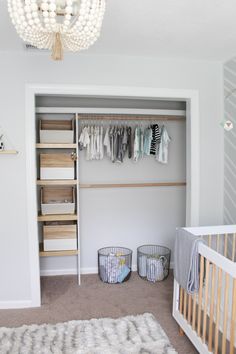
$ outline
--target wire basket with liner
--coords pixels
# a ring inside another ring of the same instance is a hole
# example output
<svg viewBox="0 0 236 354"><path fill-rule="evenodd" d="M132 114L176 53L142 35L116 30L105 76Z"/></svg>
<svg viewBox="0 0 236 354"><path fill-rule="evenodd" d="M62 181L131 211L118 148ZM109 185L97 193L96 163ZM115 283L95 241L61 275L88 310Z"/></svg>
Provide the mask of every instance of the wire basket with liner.
<svg viewBox="0 0 236 354"><path fill-rule="evenodd" d="M168 277L170 264L171 252L169 248L163 246L157 245L142 245L137 250L137 263L138 273L141 278L146 279L152 282L162 281Z"/></svg>
<svg viewBox="0 0 236 354"><path fill-rule="evenodd" d="M101 280L105 283L115 284L120 283L126 281L130 278L131 274L132 262L132 250L124 247L106 247L98 250L98 264L99 276Z"/></svg>

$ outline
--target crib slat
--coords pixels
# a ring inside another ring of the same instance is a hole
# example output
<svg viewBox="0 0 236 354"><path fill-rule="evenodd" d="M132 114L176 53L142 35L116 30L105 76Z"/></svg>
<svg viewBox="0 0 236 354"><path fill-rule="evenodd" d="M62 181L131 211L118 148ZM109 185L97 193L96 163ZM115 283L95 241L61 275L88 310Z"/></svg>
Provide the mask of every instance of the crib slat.
<svg viewBox="0 0 236 354"><path fill-rule="evenodd" d="M215 290L215 285L216 277L215 279L216 268L215 264L213 264L212 269L211 287L211 291L210 306L210 314L209 327L209 331L208 346L209 352L212 352L212 348L213 330L214 312L214 308Z"/></svg>
<svg viewBox="0 0 236 354"><path fill-rule="evenodd" d="M228 311L228 305L229 287L229 276L227 273L225 276L225 285L224 302L224 321L223 328L222 345L222 354L226 354L226 345L227 329Z"/></svg>
<svg viewBox="0 0 236 354"><path fill-rule="evenodd" d="M209 275L209 266L210 264L208 259L206 262L206 266L205 283L205 293L204 306L203 323L203 330L202 339L205 344L206 338L206 333L207 317L208 299L208 293Z"/></svg>
<svg viewBox="0 0 236 354"><path fill-rule="evenodd" d="M184 315L185 320L187 316L187 293L184 289L184 314L183 312Z"/></svg>
<svg viewBox="0 0 236 354"><path fill-rule="evenodd" d="M228 241L228 234L225 234L224 243L224 256L227 257L227 253Z"/></svg>
<svg viewBox="0 0 236 354"><path fill-rule="evenodd" d="M208 237L208 246L211 247L212 237L211 233Z"/></svg>
<svg viewBox="0 0 236 354"><path fill-rule="evenodd" d="M220 235L218 233L217 238L217 252L219 252L220 239Z"/></svg>
<svg viewBox="0 0 236 354"><path fill-rule="evenodd" d="M215 332L215 339L214 343L215 345L215 349L214 354L218 354L219 340L219 327L220 313L221 295L222 277L222 269L219 268L218 271L218 276L217 293L217 300L216 315Z"/></svg>
<svg viewBox="0 0 236 354"><path fill-rule="evenodd" d="M193 298L193 308L192 323L192 327L195 332L196 320L196 293L194 293Z"/></svg>
<svg viewBox="0 0 236 354"><path fill-rule="evenodd" d="M234 345L235 339L236 321L236 279L234 279L233 282L233 287L232 304L232 309L231 320L230 337L230 354L234 354Z"/></svg>
<svg viewBox="0 0 236 354"><path fill-rule="evenodd" d="M234 261L235 255L235 247L236 235L234 232L233 237L232 252L232 261Z"/></svg>
<svg viewBox="0 0 236 354"><path fill-rule="evenodd" d="M180 287L180 305L179 310L182 315L183 312L183 289L184 288Z"/></svg>
<svg viewBox="0 0 236 354"><path fill-rule="evenodd" d="M188 294L188 320L189 324L191 320L192 308L192 298L190 294Z"/></svg>
<svg viewBox="0 0 236 354"><path fill-rule="evenodd" d="M197 327L197 332L198 336L200 336L201 326L201 320L202 302L202 295L203 285L204 267L204 258L201 254L200 261L200 280L199 293L198 310Z"/></svg>

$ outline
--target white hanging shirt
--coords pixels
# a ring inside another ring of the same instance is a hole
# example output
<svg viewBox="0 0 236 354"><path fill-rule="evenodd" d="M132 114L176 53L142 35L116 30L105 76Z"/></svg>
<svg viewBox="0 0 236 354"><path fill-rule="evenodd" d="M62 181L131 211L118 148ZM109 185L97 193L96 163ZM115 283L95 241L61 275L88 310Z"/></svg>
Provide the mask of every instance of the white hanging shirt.
<svg viewBox="0 0 236 354"><path fill-rule="evenodd" d="M86 148L90 142L89 134L88 129L87 127L84 127L80 135L79 142L83 148Z"/></svg>
<svg viewBox="0 0 236 354"><path fill-rule="evenodd" d="M163 125L161 132L161 138L158 151L156 157L156 158L160 163L167 164L168 162L168 147L169 143L171 140L168 134L166 127Z"/></svg>
<svg viewBox="0 0 236 354"><path fill-rule="evenodd" d="M100 126L99 137L99 156L100 160L103 159L104 155L104 151L103 138L103 126Z"/></svg>
<svg viewBox="0 0 236 354"><path fill-rule="evenodd" d="M99 158L99 150L100 144L99 140L100 138L99 131L99 127L97 126L95 127L94 128L94 145L95 149L94 154L94 159L98 160Z"/></svg>
<svg viewBox="0 0 236 354"><path fill-rule="evenodd" d="M110 127L107 127L105 135L103 144L106 148L106 153L108 158L111 158L111 149L110 134Z"/></svg>

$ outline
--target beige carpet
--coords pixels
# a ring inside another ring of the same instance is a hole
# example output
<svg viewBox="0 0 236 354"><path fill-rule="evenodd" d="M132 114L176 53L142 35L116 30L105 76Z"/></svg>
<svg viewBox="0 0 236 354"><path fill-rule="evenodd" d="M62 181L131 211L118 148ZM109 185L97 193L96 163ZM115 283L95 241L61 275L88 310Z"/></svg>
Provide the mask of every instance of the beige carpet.
<svg viewBox="0 0 236 354"><path fill-rule="evenodd" d="M110 317L117 318L123 316L141 314L147 312L152 313L157 319L169 338L172 344L179 354L198 354L186 336L180 337L178 333L178 327L171 315L173 277L171 276L163 282L152 284L139 278L137 274L133 273L129 281L119 285L113 285L103 284L99 279L97 275L88 275L82 276L82 284L79 288L76 282L77 280L75 276L49 277L42 278L42 307L37 309L13 310L0 310L0 326L13 327L19 326L26 324L57 323L72 320L77 320L106 317Z"/></svg>

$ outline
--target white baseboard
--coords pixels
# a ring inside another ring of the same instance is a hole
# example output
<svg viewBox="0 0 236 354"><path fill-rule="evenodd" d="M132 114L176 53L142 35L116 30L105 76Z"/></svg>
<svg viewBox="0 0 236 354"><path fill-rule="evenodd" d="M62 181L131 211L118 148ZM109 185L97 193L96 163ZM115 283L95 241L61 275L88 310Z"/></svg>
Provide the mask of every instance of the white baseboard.
<svg viewBox="0 0 236 354"><path fill-rule="evenodd" d="M17 309L28 308L32 308L33 306L32 301L28 300L24 301L0 301L0 309Z"/></svg>
<svg viewBox="0 0 236 354"><path fill-rule="evenodd" d="M73 269L50 269L40 270L40 275L43 276L50 276L67 275L76 275L77 273L77 269L75 268L71 268Z"/></svg>
<svg viewBox="0 0 236 354"><path fill-rule="evenodd" d="M41 270L40 272L41 276L50 276L67 275L76 275L77 273L77 269L75 268L71 268L73 269L49 269ZM82 275L89 274L98 274L98 268L96 267L93 267L89 268L81 268L81 273ZM137 271L137 265L136 264L132 265L132 271ZM171 261L170 268L173 269L174 265L173 261L172 263Z"/></svg>

